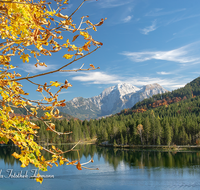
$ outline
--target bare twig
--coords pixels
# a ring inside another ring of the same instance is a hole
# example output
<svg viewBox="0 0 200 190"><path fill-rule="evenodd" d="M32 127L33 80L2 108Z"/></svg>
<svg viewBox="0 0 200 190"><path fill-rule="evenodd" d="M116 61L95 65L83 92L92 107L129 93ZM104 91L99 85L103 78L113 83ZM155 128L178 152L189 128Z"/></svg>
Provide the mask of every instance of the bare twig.
<svg viewBox="0 0 200 190"><path fill-rule="evenodd" d="M28 79L26 79L26 80L35 85L41 86L45 87L43 86L48 87L52 86L50 85L45 85L47 86L39 84L32 81Z"/></svg>
<svg viewBox="0 0 200 190"><path fill-rule="evenodd" d="M84 2L88 0L83 0L83 1L77 8L68 18L68 20L77 12L84 3Z"/></svg>
<svg viewBox="0 0 200 190"><path fill-rule="evenodd" d="M71 72L84 71L93 70L100 69L98 66L97 68L93 68L83 69L69 70L61 70L58 72Z"/></svg>
<svg viewBox="0 0 200 190"><path fill-rule="evenodd" d="M15 81L26 80L28 79L37 77L46 75L51 74L57 72L58 72L64 68L70 65L76 61L77 61L87 56L88 55L92 54L94 52L99 48L101 47L99 46L97 47L93 50L90 52L89 52L83 56L76 59L75 59L67 64L63 66L58 69L51 71L35 75L27 77L17 78L19 79L13 79L9 81Z"/></svg>
<svg viewBox="0 0 200 190"><path fill-rule="evenodd" d="M97 168L90 168L82 166L81 165L82 168L90 170L100 170Z"/></svg>
<svg viewBox="0 0 200 190"><path fill-rule="evenodd" d="M0 47L0 51L8 47L13 45L15 42L11 42L5 45L1 48Z"/></svg>
<svg viewBox="0 0 200 190"><path fill-rule="evenodd" d="M81 141L80 139L71 149L66 151L59 154L58 155L66 153L72 151Z"/></svg>

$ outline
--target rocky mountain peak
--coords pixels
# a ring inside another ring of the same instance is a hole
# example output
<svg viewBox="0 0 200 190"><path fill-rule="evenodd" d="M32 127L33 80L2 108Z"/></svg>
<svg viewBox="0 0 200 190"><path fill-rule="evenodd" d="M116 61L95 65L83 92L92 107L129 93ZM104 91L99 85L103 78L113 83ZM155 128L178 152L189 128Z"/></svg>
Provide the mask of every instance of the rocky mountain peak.
<svg viewBox="0 0 200 190"><path fill-rule="evenodd" d="M107 115L114 114L121 111L122 109L129 108L133 107L136 103L152 96L159 93L160 94L168 91L156 83L146 85L139 88L127 83L121 83L114 86L109 87L102 91L100 95L89 98L85 98L79 97L67 102L67 104L65 108L61 108L60 111L64 112L81 119L97 118L103 116Z"/></svg>

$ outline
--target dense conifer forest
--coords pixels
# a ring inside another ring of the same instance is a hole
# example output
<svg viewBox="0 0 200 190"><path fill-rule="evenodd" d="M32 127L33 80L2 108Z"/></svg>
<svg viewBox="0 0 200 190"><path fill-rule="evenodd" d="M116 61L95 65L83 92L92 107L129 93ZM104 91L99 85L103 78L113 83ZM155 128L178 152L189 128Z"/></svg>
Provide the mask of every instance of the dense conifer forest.
<svg viewBox="0 0 200 190"><path fill-rule="evenodd" d="M69 120L65 119L61 120L55 120L56 130L63 132L72 131L72 134L63 136L55 136L51 131L47 131L43 123L39 121L35 121L38 126L40 126L39 133L40 139L36 139L41 142L57 143L59 144L63 143L76 142L80 139L87 140L97 138L97 144L106 141L113 144L132 145L171 145L175 144L177 145L200 144L200 77L199 77L184 87L161 95L159 94L152 97L153 98L146 99L138 103L130 109L123 110L119 113L110 117L104 118L98 120L94 119L81 121L73 118Z"/></svg>

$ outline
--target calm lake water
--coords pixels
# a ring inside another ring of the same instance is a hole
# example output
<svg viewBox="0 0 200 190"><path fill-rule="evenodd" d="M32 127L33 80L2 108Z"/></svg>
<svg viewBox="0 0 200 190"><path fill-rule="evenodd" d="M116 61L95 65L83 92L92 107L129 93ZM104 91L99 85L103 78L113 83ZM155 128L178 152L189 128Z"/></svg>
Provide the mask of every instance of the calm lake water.
<svg viewBox="0 0 200 190"><path fill-rule="evenodd" d="M77 170L75 166L70 166L64 165L57 167L49 168L48 172L40 173L43 175L55 176L51 179L44 179L43 183L41 184L30 178L35 172L35 168L31 165L26 168L20 168L21 163L10 156L15 151L15 147L0 146L0 190L9 190L13 189L26 190L58 190L67 189L71 190L75 189L88 190L119 190L123 189L130 190L128 189L141 190L164 190L179 189L183 190L190 189L195 190L200 189L200 152L173 152L145 151L140 151L117 149L98 147L94 145L81 145L76 148L80 148L81 163L88 161L93 155L94 163L87 164L87 167L95 168L99 167L99 170L88 170L84 169L81 171ZM11 172L16 174L20 173L26 177L18 179L8 177ZM74 152L64 155L69 159L76 159L78 155ZM62 148L66 149L69 148L65 146ZM47 158L50 155L46 154Z"/></svg>

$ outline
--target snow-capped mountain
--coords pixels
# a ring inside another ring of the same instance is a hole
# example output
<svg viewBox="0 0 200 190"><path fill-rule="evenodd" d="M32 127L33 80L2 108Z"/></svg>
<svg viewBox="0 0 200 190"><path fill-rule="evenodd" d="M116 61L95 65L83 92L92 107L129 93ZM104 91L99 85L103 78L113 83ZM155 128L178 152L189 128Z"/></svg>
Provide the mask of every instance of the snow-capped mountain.
<svg viewBox="0 0 200 190"><path fill-rule="evenodd" d="M114 114L121 111L123 109L132 107L138 102L157 94L165 93L168 90L166 90L158 84L157 83L143 86L140 88L134 86L130 84L125 83L121 83L116 85L105 89L100 95L89 98L85 98L79 97L74 98L70 101L68 101L66 106L59 110L63 112L79 118L82 119L96 118L107 115Z"/></svg>

